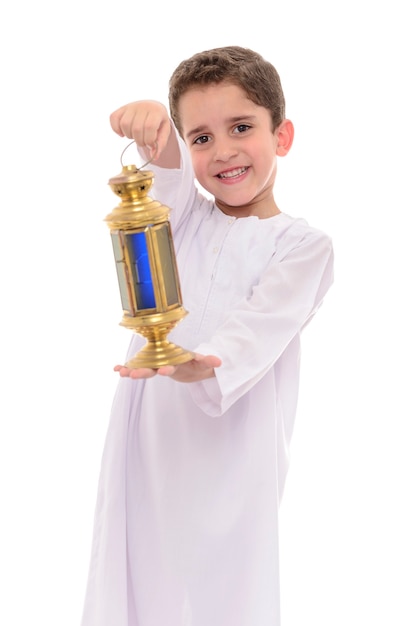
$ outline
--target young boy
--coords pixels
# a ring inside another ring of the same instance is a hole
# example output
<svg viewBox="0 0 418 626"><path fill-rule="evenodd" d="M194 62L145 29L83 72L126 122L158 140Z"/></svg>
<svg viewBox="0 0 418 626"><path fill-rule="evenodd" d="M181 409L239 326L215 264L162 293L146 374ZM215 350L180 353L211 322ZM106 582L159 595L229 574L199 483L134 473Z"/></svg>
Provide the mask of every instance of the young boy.
<svg viewBox="0 0 418 626"><path fill-rule="evenodd" d="M122 107L111 115L111 127L121 136L134 139L144 159L153 156L154 183L151 195L172 209L170 215L184 304L189 313L171 334L169 339L196 353L192 362L153 370L116 366L121 376L114 401L101 470L91 562L82 626L280 626L278 512L288 464L288 449L294 422L298 389L300 334L320 305L333 279L333 255L330 237L281 211L273 195L278 157L286 156L293 142L293 125L285 116L285 103L279 77L273 66L252 50L232 46L199 53L180 63L169 81L170 118L164 106L156 101L138 101ZM138 352L143 338L133 335L128 357ZM209 193L209 200L196 189L195 180Z"/></svg>

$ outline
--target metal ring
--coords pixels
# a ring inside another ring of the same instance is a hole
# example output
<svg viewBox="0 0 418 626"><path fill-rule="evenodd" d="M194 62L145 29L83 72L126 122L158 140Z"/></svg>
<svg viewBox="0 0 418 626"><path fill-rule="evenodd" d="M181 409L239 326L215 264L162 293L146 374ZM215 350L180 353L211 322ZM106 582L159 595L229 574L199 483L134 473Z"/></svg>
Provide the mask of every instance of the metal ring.
<svg viewBox="0 0 418 626"><path fill-rule="evenodd" d="M120 158L120 160L122 168L124 167L123 160L123 156L125 152L132 144L136 143L134 139L133 141L132 141L128 144L127 145L122 152ZM139 170L145 167L152 162L154 157L151 157L151 158L138 168L138 170ZM155 150L157 150L157 142L155 145Z"/></svg>

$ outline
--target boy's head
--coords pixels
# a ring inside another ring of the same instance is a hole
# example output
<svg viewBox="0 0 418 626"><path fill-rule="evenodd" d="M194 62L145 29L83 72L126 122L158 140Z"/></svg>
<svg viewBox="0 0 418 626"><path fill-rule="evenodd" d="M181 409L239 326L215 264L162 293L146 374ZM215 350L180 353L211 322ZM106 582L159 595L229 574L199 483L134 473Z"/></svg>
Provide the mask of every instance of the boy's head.
<svg viewBox="0 0 418 626"><path fill-rule="evenodd" d="M278 72L272 64L268 62L259 54L249 49L236 46L228 46L201 52L180 63L171 76L169 84L169 104L171 117L178 131L182 136L182 128L179 113L179 99L187 91L195 87L228 82L241 88L252 102L269 110L272 118L272 131L285 119L285 101Z"/></svg>

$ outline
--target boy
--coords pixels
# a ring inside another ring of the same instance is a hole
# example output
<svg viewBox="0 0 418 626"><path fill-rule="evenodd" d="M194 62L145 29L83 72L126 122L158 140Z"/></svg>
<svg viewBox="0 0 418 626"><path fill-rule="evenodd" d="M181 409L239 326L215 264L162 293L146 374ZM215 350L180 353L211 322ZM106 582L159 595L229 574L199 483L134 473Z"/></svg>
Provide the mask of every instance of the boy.
<svg viewBox="0 0 418 626"><path fill-rule="evenodd" d="M114 132L135 140L144 159L152 156L155 181L151 193L169 208L184 304L189 314L170 335L171 340L196 353L192 362L153 370L116 366L121 378L117 387L102 464L90 571L82 626L279 626L278 510L287 469L287 453L294 422L298 389L300 334L320 305L332 282L333 257L331 240L325 234L280 211L273 194L278 156L285 156L293 145L293 125L285 116L285 103L279 77L274 67L252 50L232 46L199 53L180 63L169 81L170 117L162 103L140 100L122 107L110 116ZM142 339L135 334L131 341L128 357L138 352ZM209 193L209 200L196 189L195 179Z"/></svg>

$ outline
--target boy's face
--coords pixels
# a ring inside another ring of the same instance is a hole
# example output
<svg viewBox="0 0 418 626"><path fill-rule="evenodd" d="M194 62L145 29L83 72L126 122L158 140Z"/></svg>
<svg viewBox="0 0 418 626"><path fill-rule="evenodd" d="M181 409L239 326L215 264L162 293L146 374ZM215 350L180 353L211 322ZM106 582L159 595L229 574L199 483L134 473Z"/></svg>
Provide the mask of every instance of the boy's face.
<svg viewBox="0 0 418 626"><path fill-rule="evenodd" d="M222 83L193 88L182 95L179 104L179 111L184 139L190 152L196 178L202 187L214 196L218 205L224 211L237 217L249 215L270 216L264 214L265 210L276 213L272 192L276 171L276 156L286 154L287 149L283 152L283 140L281 130L282 124L273 132L270 112L265 108L252 102L240 87L227 83Z"/></svg>

